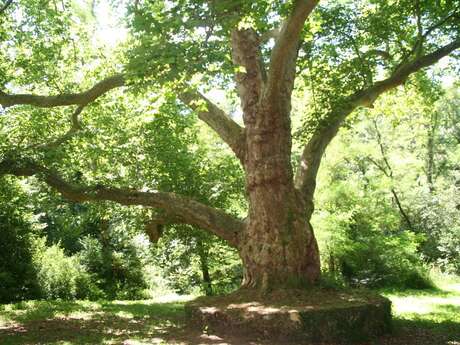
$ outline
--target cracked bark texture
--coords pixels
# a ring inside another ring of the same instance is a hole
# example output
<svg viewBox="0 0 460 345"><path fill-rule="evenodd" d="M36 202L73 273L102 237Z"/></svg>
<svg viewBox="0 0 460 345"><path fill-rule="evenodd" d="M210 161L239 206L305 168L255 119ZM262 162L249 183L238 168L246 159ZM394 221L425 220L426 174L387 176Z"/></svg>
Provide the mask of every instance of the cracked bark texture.
<svg viewBox="0 0 460 345"><path fill-rule="evenodd" d="M295 69L295 58L297 54L298 36L308 13L302 20L293 15L301 23L296 30L288 23L283 30L274 48L274 55L267 78L260 61L259 44L260 40L252 30L248 29L232 32L232 46L233 60L237 67L243 67L236 76L236 81L243 111L243 118L246 132L245 155L242 163L246 176L246 188L249 200L249 211L247 225L240 236L239 252L243 262L244 270L243 287L254 288L266 291L282 287L297 287L316 283L320 274L320 263L317 243L307 215L304 201L294 187L291 161L291 124L290 120L291 98ZM290 35L284 34L286 30L290 30ZM275 74L280 76L275 82Z"/></svg>

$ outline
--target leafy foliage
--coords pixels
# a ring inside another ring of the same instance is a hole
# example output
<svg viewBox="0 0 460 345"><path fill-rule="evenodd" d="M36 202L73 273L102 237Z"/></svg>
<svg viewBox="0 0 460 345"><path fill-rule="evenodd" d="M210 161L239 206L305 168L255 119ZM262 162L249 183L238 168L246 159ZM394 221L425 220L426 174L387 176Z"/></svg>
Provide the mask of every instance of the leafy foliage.
<svg viewBox="0 0 460 345"><path fill-rule="evenodd" d="M425 264L440 266L445 271L458 273L458 218L456 172L451 166L456 166L457 159L450 155L457 150L456 143L452 147L453 133L441 124L454 115L449 111L439 112L445 107L449 109L451 92L433 99L425 98L410 87L403 92L409 96L403 102L401 96L391 95L386 97L370 112L359 114L359 124L355 123L340 135L337 143L331 147L326 162L327 166L320 180L320 189L327 187L318 201L321 205L315 218L315 223L320 232L320 241L328 254L323 259L327 267L340 271L346 279L355 283L379 286L423 287L428 285ZM443 163L446 156L450 157L448 166ZM429 140L433 135L433 125L435 139ZM434 111L438 118L431 116Z"/></svg>
<svg viewBox="0 0 460 345"><path fill-rule="evenodd" d="M382 198L383 191L376 189L359 193L354 192L343 179L334 183L334 187L330 192L322 207L317 225L319 229L333 229L333 234L327 242L327 247L324 259L327 268L336 274L340 274L346 283L356 286L378 287L389 286L404 288L425 288L431 286L427 273L418 254L417 249L423 238L409 231L400 229L401 222L396 210L391 207L386 200ZM381 193L380 199L376 196Z"/></svg>
<svg viewBox="0 0 460 345"><path fill-rule="evenodd" d="M37 270L37 280L40 290L40 297L44 299L51 300L59 299L66 300L72 300L78 298L82 299L87 298L94 299L102 296L102 292L97 290L92 282L89 274L80 263L76 256L66 256L62 248L57 245L46 247L44 239L37 239L35 245L36 252L34 256L35 266Z"/></svg>
<svg viewBox="0 0 460 345"><path fill-rule="evenodd" d="M33 253L31 249L33 241L33 223L30 210L27 206L27 197L20 186L9 178L2 177L0 180L0 235L1 239L0 244L0 301L2 303L37 297L39 293L36 281L36 271L32 261Z"/></svg>
<svg viewBox="0 0 460 345"><path fill-rule="evenodd" d="M124 223L112 223L101 236L99 239L87 236L81 240L82 249L78 255L81 263L86 270L91 273L92 280L99 289L104 292L106 298L115 299L137 299L146 297L145 291L148 287L146 267L150 262L150 254L148 240L144 237L130 235Z"/></svg>

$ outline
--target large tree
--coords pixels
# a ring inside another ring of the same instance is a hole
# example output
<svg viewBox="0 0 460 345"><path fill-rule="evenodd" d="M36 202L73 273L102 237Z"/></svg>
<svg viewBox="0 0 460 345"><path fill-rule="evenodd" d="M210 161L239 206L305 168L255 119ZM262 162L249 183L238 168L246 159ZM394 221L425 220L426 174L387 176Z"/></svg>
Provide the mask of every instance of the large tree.
<svg viewBox="0 0 460 345"><path fill-rule="evenodd" d="M120 62L120 72L107 77L85 90L75 91L75 82L66 84L63 89L72 91L46 95L32 93L15 93L28 82L24 75L15 83L14 76L3 71L0 104L6 109L4 117L19 106L46 108L75 106L71 129L55 141L47 143L47 147L62 145L72 140L81 129L79 117L85 108L113 89L125 87L129 90L173 91L179 102L193 110L231 149L244 170L249 211L244 220L187 197L168 192L154 191L139 191L102 184L88 185L71 180L60 172L56 161L47 167L36 160L18 155L5 155L0 165L0 172L20 176L36 176L60 192L64 197L77 202L108 200L127 205L139 205L163 210L163 221L190 224L215 234L239 251L244 267L243 286L263 290L317 283L320 276L320 261L317 243L310 223L317 175L321 160L326 148L348 116L359 107L370 107L381 94L406 83L410 77L456 51L460 46L460 8L455 0L337 0L333 1L303 0L282 1L208 0L154 1L138 0L129 5L127 15L132 37ZM292 158L291 97L295 90L309 94L311 101L308 108L302 110L304 120L299 135L304 144L303 152L297 161ZM217 87L237 90L244 126L237 123L214 102L204 95L205 91ZM3 26L5 39L11 47L17 42L6 33L5 27L21 19L20 13L24 2L14 2L5 2L1 17L12 16ZM36 16L50 15L50 23L60 16L61 7L46 2L47 13L37 12ZM72 39L47 42L49 46L72 43ZM37 33L33 38L38 42L46 37ZM39 79L40 73L35 70L35 79ZM43 54L43 59L56 56ZM51 59L48 63L60 65Z"/></svg>

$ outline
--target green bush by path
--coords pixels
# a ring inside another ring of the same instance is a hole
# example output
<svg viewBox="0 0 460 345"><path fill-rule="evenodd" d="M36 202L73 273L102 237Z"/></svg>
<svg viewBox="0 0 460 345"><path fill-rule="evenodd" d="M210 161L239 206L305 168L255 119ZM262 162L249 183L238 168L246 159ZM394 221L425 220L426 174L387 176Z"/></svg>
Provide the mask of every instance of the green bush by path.
<svg viewBox="0 0 460 345"><path fill-rule="evenodd" d="M91 276L80 263L78 257L74 256L66 256L63 249L58 245L53 245L50 247L46 247L44 237L35 241L35 249L34 262L37 272L37 280L40 291L40 298L50 300L60 299L65 300L72 300L77 298L84 299L96 299L104 296L103 292L95 285Z"/></svg>

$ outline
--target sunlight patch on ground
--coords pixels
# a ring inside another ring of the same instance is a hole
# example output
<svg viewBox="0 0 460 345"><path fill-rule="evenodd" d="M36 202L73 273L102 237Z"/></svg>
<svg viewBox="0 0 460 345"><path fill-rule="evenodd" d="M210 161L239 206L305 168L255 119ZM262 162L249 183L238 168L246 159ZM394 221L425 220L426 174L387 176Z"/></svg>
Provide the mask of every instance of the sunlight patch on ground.
<svg viewBox="0 0 460 345"><path fill-rule="evenodd" d="M190 295L177 295L179 294L171 293L173 294L168 294L154 298L152 301L154 303L169 303L176 302L181 303L190 301L197 297L198 296Z"/></svg>
<svg viewBox="0 0 460 345"><path fill-rule="evenodd" d="M407 293L392 293L386 294L388 298L390 298L393 304L393 311L395 316L405 319L422 319L431 320L437 322L450 322L456 319L460 320L460 284L456 282L454 283L449 283L441 284L445 294L439 294L428 292L415 292L414 295L407 295Z"/></svg>
<svg viewBox="0 0 460 345"><path fill-rule="evenodd" d="M447 304L451 304L450 299L437 297L402 297L390 296L393 303L393 311L398 315L407 313L428 314L436 311L436 308L440 305Z"/></svg>
<svg viewBox="0 0 460 345"><path fill-rule="evenodd" d="M458 293L460 296L460 283L456 283L458 284L451 284L446 286L445 289L445 290Z"/></svg>
<svg viewBox="0 0 460 345"><path fill-rule="evenodd" d="M123 345L169 345L163 339L159 338L151 338L153 339L143 340L133 340L129 339L123 342Z"/></svg>
<svg viewBox="0 0 460 345"><path fill-rule="evenodd" d="M132 313L124 311L120 311L114 314L116 315L116 316L120 318L127 319L131 319L135 316Z"/></svg>
<svg viewBox="0 0 460 345"><path fill-rule="evenodd" d="M56 314L56 317L73 319L86 320L90 320L94 318L96 316L101 316L105 314L102 312L96 312L80 311L76 311L66 314Z"/></svg>

